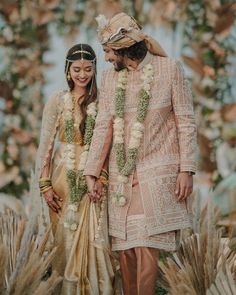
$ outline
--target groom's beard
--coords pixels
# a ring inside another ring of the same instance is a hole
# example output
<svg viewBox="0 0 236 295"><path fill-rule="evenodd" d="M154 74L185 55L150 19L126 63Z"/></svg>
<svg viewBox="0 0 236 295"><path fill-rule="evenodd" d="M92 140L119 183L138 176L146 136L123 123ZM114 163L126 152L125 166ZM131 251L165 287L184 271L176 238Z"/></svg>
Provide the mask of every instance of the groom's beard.
<svg viewBox="0 0 236 295"><path fill-rule="evenodd" d="M120 57L120 59L113 63L113 64L115 71L120 71L124 69L125 67L126 69L125 61L124 63L124 58L122 57Z"/></svg>

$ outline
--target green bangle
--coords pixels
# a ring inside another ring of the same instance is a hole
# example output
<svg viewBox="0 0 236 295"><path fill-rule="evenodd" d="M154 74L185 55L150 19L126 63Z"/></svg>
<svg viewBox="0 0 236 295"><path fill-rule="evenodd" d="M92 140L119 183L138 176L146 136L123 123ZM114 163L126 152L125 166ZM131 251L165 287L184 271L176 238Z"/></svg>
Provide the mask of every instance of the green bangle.
<svg viewBox="0 0 236 295"><path fill-rule="evenodd" d="M102 176L107 179L109 178L109 174L106 172L108 171L102 170L100 176Z"/></svg>

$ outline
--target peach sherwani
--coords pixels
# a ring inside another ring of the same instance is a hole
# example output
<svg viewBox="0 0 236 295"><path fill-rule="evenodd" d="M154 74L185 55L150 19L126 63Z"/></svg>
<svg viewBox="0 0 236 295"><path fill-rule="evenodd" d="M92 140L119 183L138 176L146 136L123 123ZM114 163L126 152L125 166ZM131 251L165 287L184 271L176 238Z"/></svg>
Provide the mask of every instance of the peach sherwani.
<svg viewBox="0 0 236 295"><path fill-rule="evenodd" d="M177 203L175 195L175 188L177 175L181 171L196 171L195 151L196 147L196 127L194 118L192 98L187 79L185 78L180 63L169 58L156 56L148 53L136 70L128 71L128 81L126 90L125 113L124 117L125 123L125 145L127 149L130 133L130 128L135 119L137 107L138 93L142 86L141 74L144 64L152 63L154 70L154 79L151 90L151 97L147 115L144 122L145 130L139 153L135 171L129 177L129 182L124 185L124 193L129 201L124 207L118 207L109 201L109 232L114 241L113 250L119 250L142 246L174 250L173 232L191 226L191 218L185 202ZM99 177L106 156L110 151L109 170L109 194L116 192L118 184L117 179L118 171L115 152L112 142L113 130L112 126L115 112L114 107L114 102L118 73L111 68L103 73L99 102L99 110L87 164L84 174ZM146 232L147 238L145 242L145 232L140 238L139 229L135 224L140 217L139 228ZM128 234L131 238L129 242L123 246L120 242L127 239ZM139 182L135 189L132 185L135 176ZM132 241L132 235L136 237L139 241ZM121 244L116 247L116 243ZM136 217L136 221L132 222Z"/></svg>

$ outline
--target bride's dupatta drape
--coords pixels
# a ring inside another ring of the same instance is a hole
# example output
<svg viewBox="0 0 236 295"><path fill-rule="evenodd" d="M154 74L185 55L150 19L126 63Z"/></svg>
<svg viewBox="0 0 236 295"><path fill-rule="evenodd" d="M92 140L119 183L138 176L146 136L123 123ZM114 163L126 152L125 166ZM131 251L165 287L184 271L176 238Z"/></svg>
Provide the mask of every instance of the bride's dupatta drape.
<svg viewBox="0 0 236 295"><path fill-rule="evenodd" d="M77 282L77 287L76 294L84 295L87 294L113 294L114 265L112 265L110 254L107 227L107 205L106 200L101 203L92 203L87 195L81 204L80 219L79 225L74 237L69 257L66 264L65 275L65 280L69 282ZM101 218L101 230L98 232L98 222L100 216ZM101 204L103 204L102 208L101 210Z"/></svg>

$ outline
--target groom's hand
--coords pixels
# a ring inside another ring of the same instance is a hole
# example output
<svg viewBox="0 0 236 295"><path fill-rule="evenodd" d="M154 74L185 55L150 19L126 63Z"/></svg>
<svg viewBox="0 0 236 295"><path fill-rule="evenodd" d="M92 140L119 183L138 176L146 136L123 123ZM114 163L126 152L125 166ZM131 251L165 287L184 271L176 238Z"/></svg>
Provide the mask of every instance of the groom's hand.
<svg viewBox="0 0 236 295"><path fill-rule="evenodd" d="M177 200L179 202L183 201L192 193L193 189L193 177L191 174L190 176L188 172L180 172L177 178L175 194L176 194Z"/></svg>
<svg viewBox="0 0 236 295"><path fill-rule="evenodd" d="M88 194L91 200L91 201L96 202L99 198L100 200L100 197L97 190L96 183L96 178L93 176L89 176L91 175L87 176L86 177L86 181L88 189Z"/></svg>

